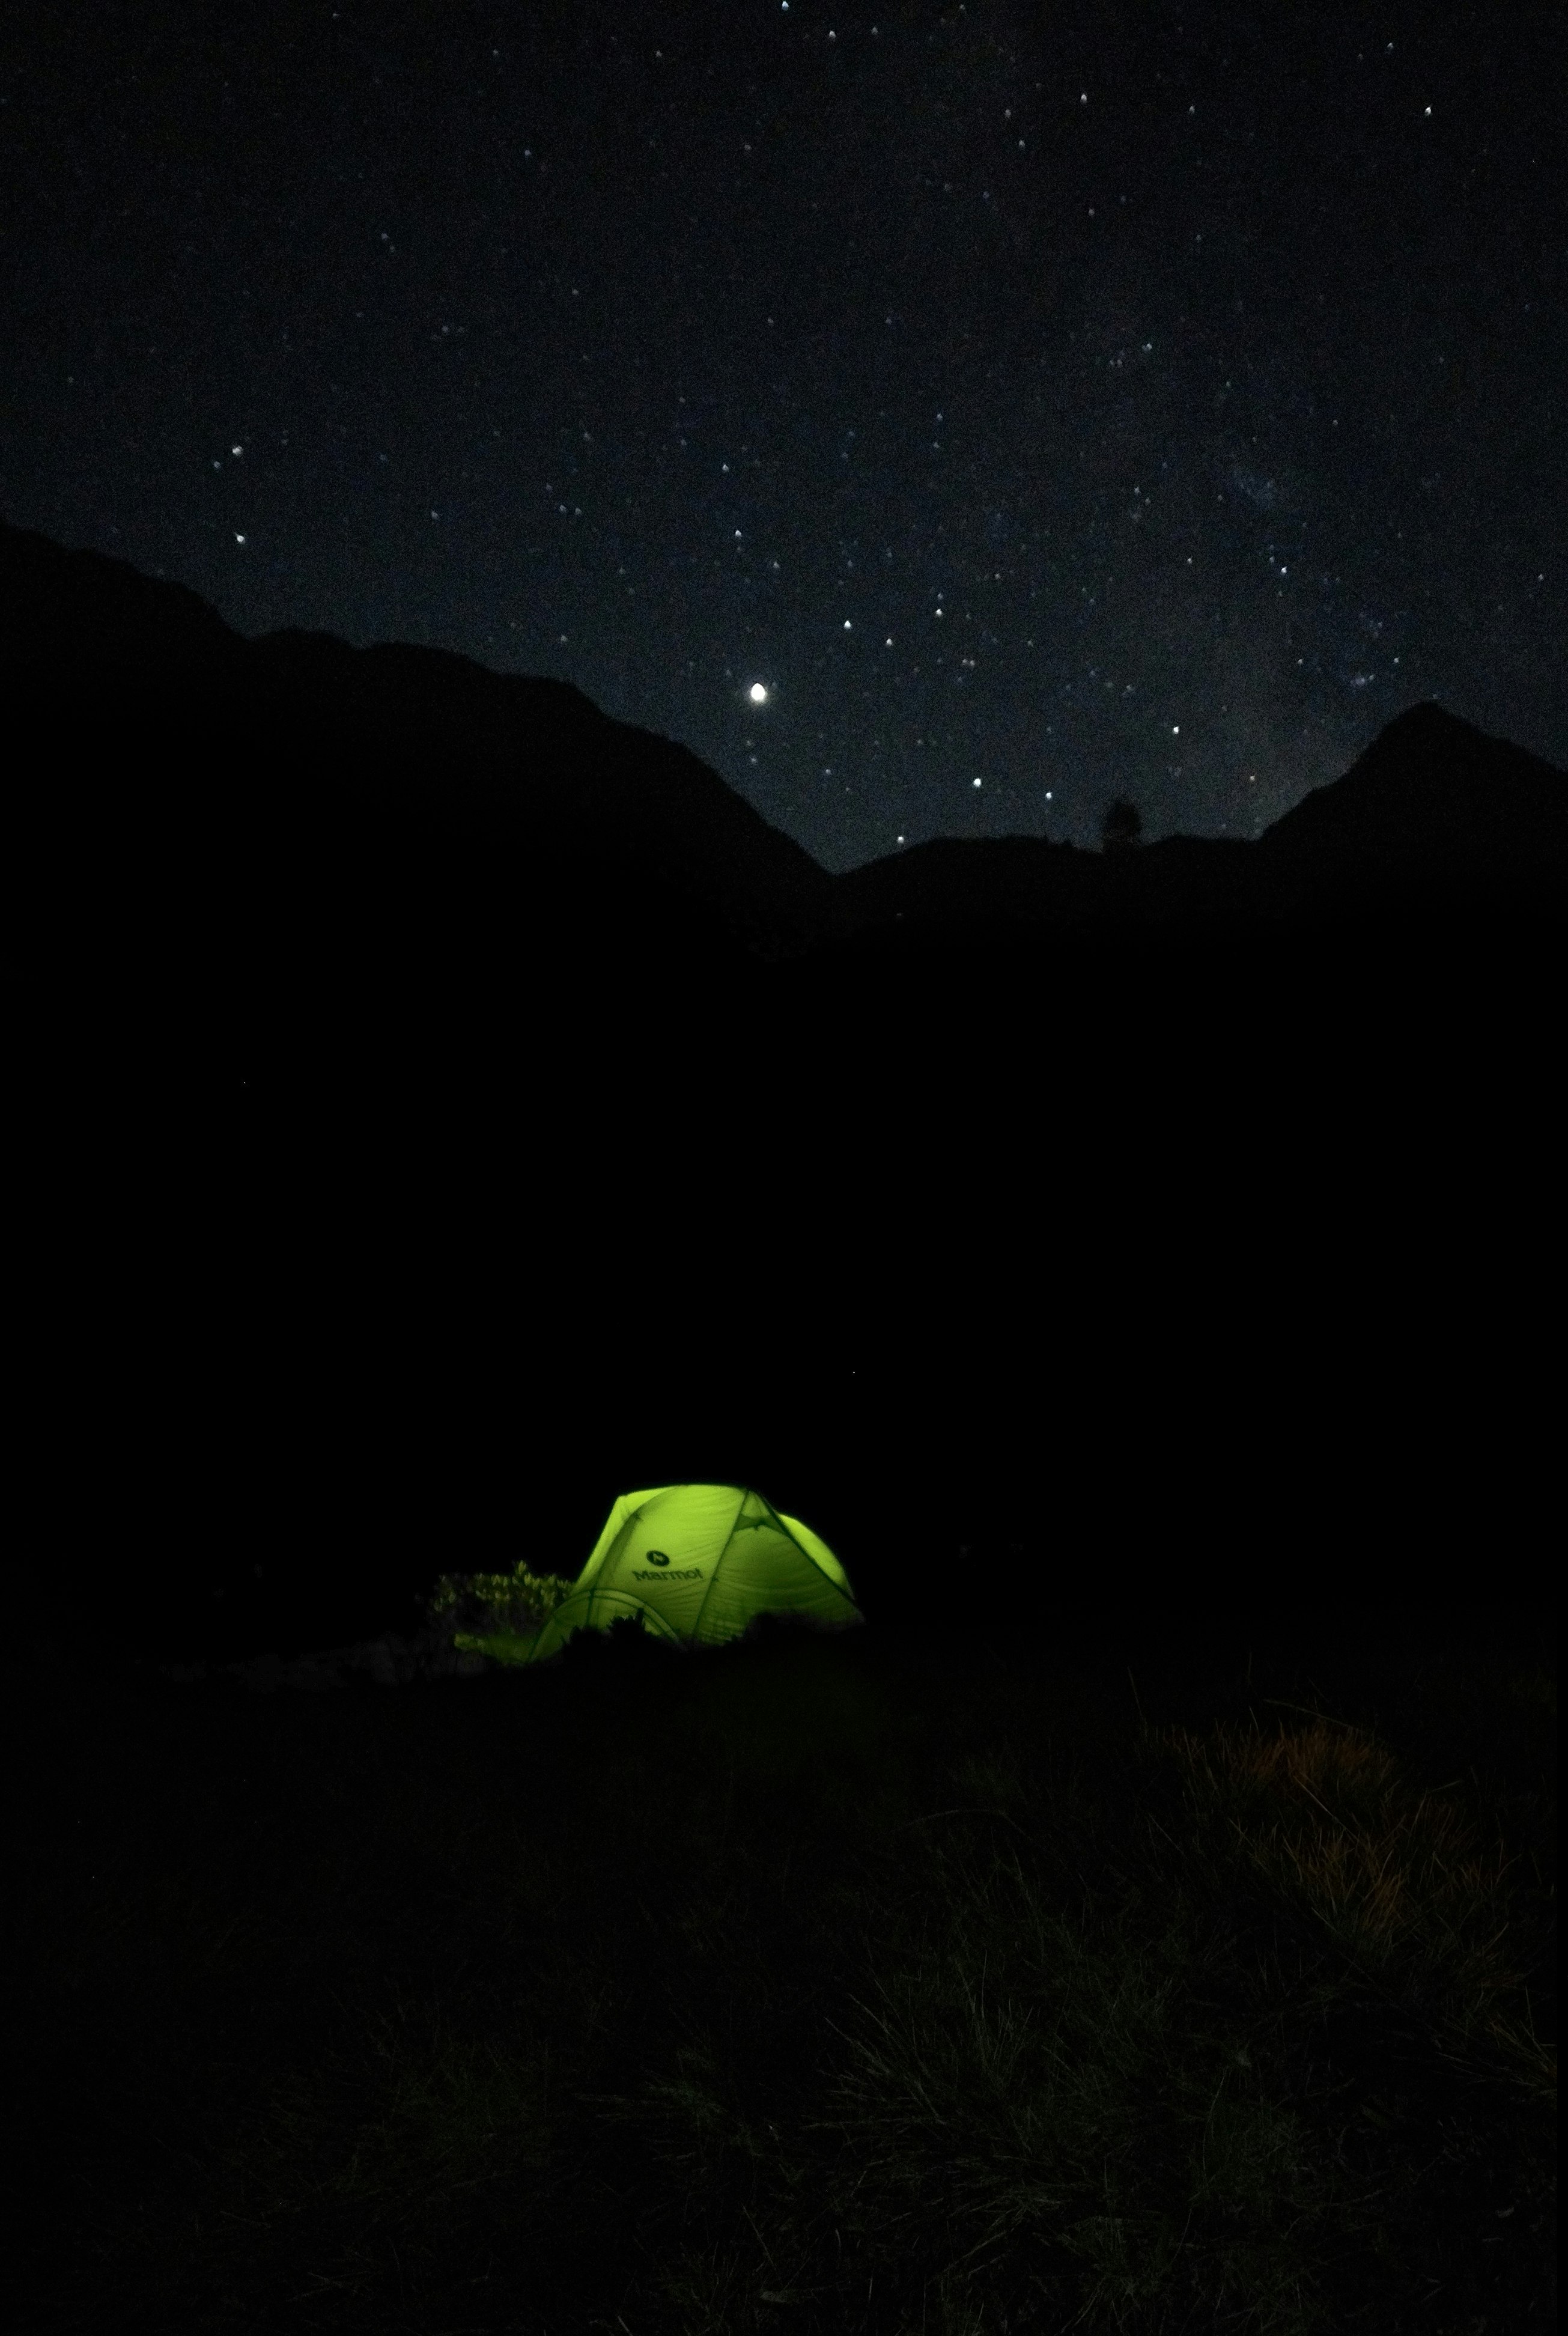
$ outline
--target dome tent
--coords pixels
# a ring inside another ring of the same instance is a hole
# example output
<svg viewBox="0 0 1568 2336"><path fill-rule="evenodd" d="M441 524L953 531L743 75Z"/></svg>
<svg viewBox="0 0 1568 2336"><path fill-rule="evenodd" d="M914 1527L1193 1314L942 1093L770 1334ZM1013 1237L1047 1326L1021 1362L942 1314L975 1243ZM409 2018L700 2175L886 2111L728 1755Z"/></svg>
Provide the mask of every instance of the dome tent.
<svg viewBox="0 0 1568 2336"><path fill-rule="evenodd" d="M862 1621L845 1571L823 1541L800 1522L779 1513L755 1489L699 1483L635 1492L618 1497L578 1580L547 1621L525 1659L546 1660L579 1628L607 1629L622 1616L635 1616L656 1636L683 1645L715 1645L738 1636L762 1613L796 1616L823 1629Z"/></svg>

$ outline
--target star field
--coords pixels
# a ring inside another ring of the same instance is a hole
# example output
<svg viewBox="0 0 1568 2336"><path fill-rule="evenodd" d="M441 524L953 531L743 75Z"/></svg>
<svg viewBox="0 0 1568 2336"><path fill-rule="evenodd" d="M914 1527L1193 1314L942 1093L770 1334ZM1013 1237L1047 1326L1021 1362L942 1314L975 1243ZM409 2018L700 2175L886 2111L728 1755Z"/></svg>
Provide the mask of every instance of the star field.
<svg viewBox="0 0 1568 2336"><path fill-rule="evenodd" d="M1111 795L1130 796L1150 832L1253 834L1423 696L1559 762L1568 761L1563 383L1567 378L1563 22L1555 10L1109 5L842 5L834 0L295 5L221 14L167 0L83 11L38 0L0 63L11 233L0 505L7 518L191 585L247 634L293 624L426 643L579 686L609 713L681 739L833 870L937 834L1041 833L1088 843Z"/></svg>

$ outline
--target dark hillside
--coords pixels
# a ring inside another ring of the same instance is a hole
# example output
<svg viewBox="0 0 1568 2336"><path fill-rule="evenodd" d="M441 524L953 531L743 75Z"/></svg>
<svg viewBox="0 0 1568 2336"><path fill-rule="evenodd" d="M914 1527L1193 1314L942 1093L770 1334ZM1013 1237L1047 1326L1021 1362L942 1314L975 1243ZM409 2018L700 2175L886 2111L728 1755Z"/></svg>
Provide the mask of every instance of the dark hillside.
<svg viewBox="0 0 1568 2336"><path fill-rule="evenodd" d="M43 1582L85 1564L95 1612L162 1630L198 1577L224 1591L284 1578L288 1627L316 1629L287 1605L300 1582L429 1582L436 1538L484 1536L502 1452L509 1484L560 1451L599 1371L618 1293L649 1272L646 1211L677 1165L688 1224L715 1213L749 974L827 891L828 879L684 749L608 721L563 685L501 679L462 659L400 647L360 652L319 636L242 642L187 591L10 529L0 540L23 1053L27 1424L44 1501ZM149 1546L162 1552L153 1593L121 1574ZM577 1531L585 1492L570 1461L560 1529ZM595 1436L611 1497L624 1436Z"/></svg>
<svg viewBox="0 0 1568 2336"><path fill-rule="evenodd" d="M1517 1552L1544 1416L1525 1330L1551 1163L1564 779L1433 708L1417 708L1256 846L1180 839L1097 855L1031 842L936 843L833 881L685 749L606 717L565 684L504 677L448 654L289 632L245 642L191 594L112 561L0 528L22 1007L29 1431L47 1498L38 1580L89 1561L99 1611L145 1628L354 1637L450 1565L512 1560L521 1517L550 1562L573 1572L618 1490L687 1476L753 1482L823 1532L877 1596L937 1596L957 1545L1052 1552L1029 1596L1101 1595L1106 1548L1200 1547L1209 1596L1268 1545L1273 1596L1307 1551L1319 1585L1412 1566L1423 1533L1477 1529ZM917 1514L887 1541L889 1489L914 1485ZM156 1596L134 1562L158 1550Z"/></svg>

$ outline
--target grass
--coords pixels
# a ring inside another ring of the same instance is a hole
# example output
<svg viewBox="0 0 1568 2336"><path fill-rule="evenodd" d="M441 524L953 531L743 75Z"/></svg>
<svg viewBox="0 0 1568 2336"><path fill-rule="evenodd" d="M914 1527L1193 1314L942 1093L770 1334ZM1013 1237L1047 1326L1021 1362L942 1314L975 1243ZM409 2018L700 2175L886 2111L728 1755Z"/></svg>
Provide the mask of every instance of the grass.
<svg viewBox="0 0 1568 2336"><path fill-rule="evenodd" d="M628 2336L1174 2330L1506 2331L1554 2325L1553 1682L1528 1651L1346 1659L1329 1707L1293 1655L1230 1668L1170 1653L1129 1677L1115 1650L881 1640L871 1628L840 1642L779 1636L701 1658L597 1640L541 1672L317 1696L31 1683L27 1772L8 2059L24 2143L10 2175L32 2249L20 2274L28 2330L627 2331Z"/></svg>

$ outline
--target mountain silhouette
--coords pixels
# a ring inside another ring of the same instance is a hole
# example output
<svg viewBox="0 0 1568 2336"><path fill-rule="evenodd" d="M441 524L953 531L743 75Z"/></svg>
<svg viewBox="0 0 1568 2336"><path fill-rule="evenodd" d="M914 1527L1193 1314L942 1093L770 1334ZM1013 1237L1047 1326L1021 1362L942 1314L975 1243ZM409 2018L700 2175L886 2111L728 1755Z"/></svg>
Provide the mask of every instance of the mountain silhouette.
<svg viewBox="0 0 1568 2336"><path fill-rule="evenodd" d="M159 855L176 854L193 890L239 872L236 854L283 852L282 881L307 881L311 861L372 855L384 865L418 836L414 864L434 841L506 856L526 916L561 927L598 896L624 913L628 891L677 926L720 927L759 953L798 943L830 888L826 874L696 756L671 741L603 715L582 693L560 681L500 676L459 655L401 644L356 649L328 634L288 629L247 641L186 588L144 577L127 563L0 523L0 608L15 718L48 724L54 738L54 784L35 790L28 812L58 834L63 806L79 848L92 848L94 824L132 854L157 832ZM606 917L605 946L628 945Z"/></svg>
<svg viewBox="0 0 1568 2336"><path fill-rule="evenodd" d="M0 604L13 732L28 744L13 790L13 829L29 871L23 923L33 934L34 1059L60 1072L81 1046L134 1080L284 1077L345 1101L365 1084L431 1076L451 1092L475 1063L527 1058L588 1105L596 1086L694 1046L784 1065L830 1110L866 1115L882 1066L992 1059L1029 1042L1039 963L1082 1026L1150 1035L1269 993L1353 1015L1376 968L1444 961L1455 933L1500 963L1553 934L1568 875L1568 778L1428 703L1398 716L1343 777L1313 792L1254 842L1182 837L1100 852L1026 838L933 842L833 878L679 744L608 717L567 683L499 675L460 655L401 643L357 648L320 631L241 638L190 590L0 523ZM959 1003L978 981L989 996L979 1034Z"/></svg>
<svg viewBox="0 0 1568 2336"><path fill-rule="evenodd" d="M747 968L809 944L824 913L832 880L698 758L670 740L609 718L566 683L500 676L458 655L402 644L356 649L327 634L289 630L247 641L185 588L144 577L126 563L0 525L0 609L13 730L33 745L13 797L14 832L30 871L25 923L34 934L35 1059L70 1081L83 1046L102 1076L178 1085L270 1073L342 1096L391 1076L462 1077L464 1064L518 1051L610 1078L667 1041L671 1012L741 1011Z"/></svg>
<svg viewBox="0 0 1568 2336"><path fill-rule="evenodd" d="M1568 774L1506 741L1492 738L1430 701L1414 706L1390 722L1342 777L1313 791L1264 832L1259 845L1275 899L1285 897L1298 911L1334 893L1358 898L1368 891L1424 892L1447 900L1468 895L1550 901L1568 875Z"/></svg>
<svg viewBox="0 0 1568 2336"><path fill-rule="evenodd" d="M480 910L568 960L638 965L644 980L719 950L765 961L875 940L918 948L1202 937L1274 920L1326 920L1468 896L1546 913L1568 873L1568 779L1552 766L1427 703L1394 719L1342 779L1315 790L1252 843L1173 837L1133 852L1094 853L1035 839L938 840L833 879L697 757L674 742L606 716L570 684L501 675L456 654L398 643L357 649L328 634L291 629L246 640L188 589L0 522L0 599L14 724L41 725L53 743L16 812L44 850L110 863L122 897L138 874L177 921L284 915L287 903L365 923L365 940L397 953L455 916L463 956L476 941Z"/></svg>

